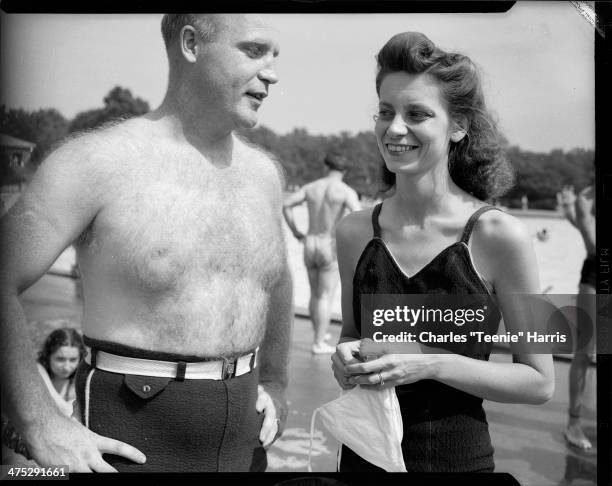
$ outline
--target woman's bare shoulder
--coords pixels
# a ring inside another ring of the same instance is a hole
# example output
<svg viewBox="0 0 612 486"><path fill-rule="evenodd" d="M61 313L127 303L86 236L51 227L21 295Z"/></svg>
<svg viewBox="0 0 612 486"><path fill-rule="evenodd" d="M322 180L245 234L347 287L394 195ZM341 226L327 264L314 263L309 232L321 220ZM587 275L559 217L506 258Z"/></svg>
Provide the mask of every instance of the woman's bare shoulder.
<svg viewBox="0 0 612 486"><path fill-rule="evenodd" d="M494 252L502 250L509 250L522 247L526 244L531 245L531 237L525 224L514 216L502 211L493 210L486 212L480 216L474 228L473 237L478 239L481 244L485 246L487 250Z"/></svg>
<svg viewBox="0 0 612 486"><path fill-rule="evenodd" d="M516 217L500 211L490 211L482 215L475 227L472 237L472 247L475 260L480 263L480 268L485 271L486 278L493 283L498 292L508 291L529 293L539 291L539 283L538 268L532 239L525 224Z"/></svg>
<svg viewBox="0 0 612 486"><path fill-rule="evenodd" d="M364 238L364 237L371 238L373 230L372 227L372 216L373 208L367 208L350 213L339 221L336 231L336 239L348 242Z"/></svg>

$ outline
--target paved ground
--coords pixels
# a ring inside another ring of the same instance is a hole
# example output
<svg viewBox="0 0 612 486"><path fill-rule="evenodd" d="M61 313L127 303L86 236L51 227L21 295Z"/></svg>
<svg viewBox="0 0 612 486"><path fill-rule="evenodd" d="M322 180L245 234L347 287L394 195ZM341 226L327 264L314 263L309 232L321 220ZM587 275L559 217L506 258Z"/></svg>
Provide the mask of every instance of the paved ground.
<svg viewBox="0 0 612 486"><path fill-rule="evenodd" d="M542 406L510 405L487 402L486 406L496 458L496 472L510 472L523 485L557 485L561 484L594 485L596 476L596 452L584 453L567 447L562 436L567 407L567 378L569 365L567 361L555 360L557 383L554 399ZM337 397L339 392L331 373L329 356L312 356L310 352L312 331L308 319L296 317L292 344L288 396L291 408L285 433L269 450L269 471L306 471L311 417L313 410L320 405ZM38 347L50 330L63 325L79 327L82 306L75 295L75 281L63 277L48 275L22 295L33 339ZM325 432L317 428L313 448L313 471L335 471L337 443ZM588 388L586 419L586 431L596 446L595 399L595 387L593 381ZM332 326L334 340L339 335L339 326ZM495 360L509 360L510 356L497 354Z"/></svg>

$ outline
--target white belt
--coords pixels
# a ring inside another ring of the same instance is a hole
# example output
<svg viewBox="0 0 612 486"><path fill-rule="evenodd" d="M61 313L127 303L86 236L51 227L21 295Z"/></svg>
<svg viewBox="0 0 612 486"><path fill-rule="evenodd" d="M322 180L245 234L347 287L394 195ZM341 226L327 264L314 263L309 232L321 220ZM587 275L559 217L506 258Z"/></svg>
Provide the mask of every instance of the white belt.
<svg viewBox="0 0 612 486"><path fill-rule="evenodd" d="M202 379L221 380L235 376L246 374L256 367L257 348L255 352L233 359L187 363L181 363L135 358L116 355L98 350L96 351L95 368L115 373L133 375L175 378L180 378L180 365L184 365L184 379ZM91 351L85 358L86 362L91 365Z"/></svg>

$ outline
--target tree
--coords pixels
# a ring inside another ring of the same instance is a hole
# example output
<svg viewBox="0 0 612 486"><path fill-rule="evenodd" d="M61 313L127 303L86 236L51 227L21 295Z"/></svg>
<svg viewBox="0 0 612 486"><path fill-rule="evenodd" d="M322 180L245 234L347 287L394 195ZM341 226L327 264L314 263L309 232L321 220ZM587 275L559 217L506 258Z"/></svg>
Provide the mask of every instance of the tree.
<svg viewBox="0 0 612 486"><path fill-rule="evenodd" d="M338 135L312 135L302 128L297 128L285 135L278 135L268 128L262 126L255 129L242 131L241 135L273 154L284 168L288 185L301 185L320 177L324 172L323 159L326 153L332 151L338 152L346 156L351 166L344 180L360 194L374 197L378 195L381 179L380 170L384 163L378 149L374 132L362 132L352 135L347 132L342 132ZM517 175L515 186L499 201L511 207L520 207L522 195L526 195L529 199L531 208L552 209L556 208L556 193L560 191L564 185L574 185L577 191L592 183L594 151L575 148L568 152L558 149L545 153L525 151L516 146L507 147L506 155L514 167Z"/></svg>
<svg viewBox="0 0 612 486"><path fill-rule="evenodd" d="M56 109L42 109L32 112L28 112L22 109L8 109L3 104L0 108L0 132L37 144L36 145L29 162L35 166L39 164L51 148L68 134L68 122Z"/></svg>
<svg viewBox="0 0 612 486"><path fill-rule="evenodd" d="M143 115L150 111L149 104L145 101L137 97L135 99L130 90L116 86L104 98L104 108L93 109L78 113L71 122L69 128L70 132L89 130L96 128L108 122Z"/></svg>
<svg viewBox="0 0 612 486"><path fill-rule="evenodd" d="M548 153L538 153L523 151L516 146L508 148L507 155L516 170L517 177L515 185L503 201L511 207L520 207L520 197L526 195L530 202L529 206L533 208L552 209L556 208L556 193L560 191L564 185L573 185L578 191L592 182L594 153L592 150L576 149L566 152L559 149L552 150Z"/></svg>

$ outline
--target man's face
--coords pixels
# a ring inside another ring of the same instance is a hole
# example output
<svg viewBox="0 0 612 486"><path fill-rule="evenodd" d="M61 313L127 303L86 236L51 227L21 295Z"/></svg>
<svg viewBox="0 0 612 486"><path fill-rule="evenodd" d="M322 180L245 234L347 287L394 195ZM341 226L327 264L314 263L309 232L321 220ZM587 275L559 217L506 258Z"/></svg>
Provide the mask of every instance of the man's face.
<svg viewBox="0 0 612 486"><path fill-rule="evenodd" d="M207 109L212 111L213 116L219 117L220 124L224 125L227 119L233 129L253 127L257 122L257 111L268 94L269 86L277 82L277 77L274 67L279 51L278 43L271 29L258 17L238 15L226 15L221 20L220 31L212 42L201 43L202 48L198 57L199 87L203 97L206 101Z"/></svg>

